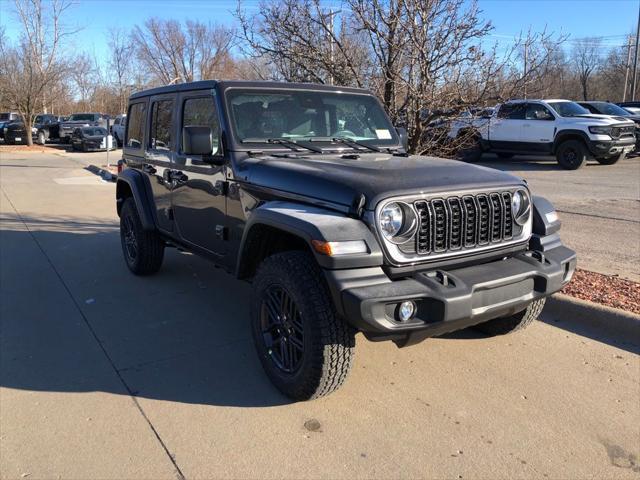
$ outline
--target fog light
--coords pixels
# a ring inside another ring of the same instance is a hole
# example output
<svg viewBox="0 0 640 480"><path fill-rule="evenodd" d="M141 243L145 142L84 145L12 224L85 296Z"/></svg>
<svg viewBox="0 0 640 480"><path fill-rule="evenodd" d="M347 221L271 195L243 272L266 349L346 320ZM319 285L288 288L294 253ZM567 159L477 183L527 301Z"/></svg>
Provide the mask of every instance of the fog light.
<svg viewBox="0 0 640 480"><path fill-rule="evenodd" d="M415 314L416 308L416 304L412 301L403 301L400 305L398 312L399 320L402 322L406 322L413 318Z"/></svg>

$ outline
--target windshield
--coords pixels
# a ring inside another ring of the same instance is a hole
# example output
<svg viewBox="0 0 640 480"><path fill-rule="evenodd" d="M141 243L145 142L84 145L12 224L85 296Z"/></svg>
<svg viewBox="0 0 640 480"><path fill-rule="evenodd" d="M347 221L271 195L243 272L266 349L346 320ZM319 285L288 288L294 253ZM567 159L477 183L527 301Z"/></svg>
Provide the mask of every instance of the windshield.
<svg viewBox="0 0 640 480"><path fill-rule="evenodd" d="M106 130L102 128L85 128L81 131L87 136L98 136L102 135L102 136L106 135Z"/></svg>
<svg viewBox="0 0 640 480"><path fill-rule="evenodd" d="M243 143L264 143L268 140L278 139L290 141L305 140L330 141L334 138L345 138L374 145L398 145L398 139L395 131L377 100L373 96L367 95L332 92L293 90L284 91L278 90L230 89L226 94L231 113L233 130L237 139Z"/></svg>
<svg viewBox="0 0 640 480"><path fill-rule="evenodd" d="M73 114L69 119L69 121L94 121L96 116L92 114Z"/></svg>
<svg viewBox="0 0 640 480"><path fill-rule="evenodd" d="M607 115L612 115L629 116L630 114L628 111L614 104L606 102L599 102L591 104L601 113Z"/></svg>
<svg viewBox="0 0 640 480"><path fill-rule="evenodd" d="M576 103L572 102L564 101L566 102L549 102L548 104L562 117L570 117L582 115L587 115L591 113L588 110Z"/></svg>

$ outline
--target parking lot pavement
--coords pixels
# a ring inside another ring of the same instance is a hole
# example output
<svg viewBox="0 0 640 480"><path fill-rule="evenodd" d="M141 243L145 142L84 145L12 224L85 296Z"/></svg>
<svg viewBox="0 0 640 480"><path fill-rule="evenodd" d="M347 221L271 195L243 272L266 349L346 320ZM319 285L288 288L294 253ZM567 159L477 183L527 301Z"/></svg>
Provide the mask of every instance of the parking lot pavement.
<svg viewBox="0 0 640 480"><path fill-rule="evenodd" d="M579 267L606 274L616 274L634 281L640 281L640 157L626 159L615 165L604 166L592 161L577 171L562 170L552 158L515 157L511 160L498 160L488 155L483 158L482 165L508 171L527 180L534 194L544 196L553 202L563 223L561 234L564 243L578 252Z"/></svg>
<svg viewBox="0 0 640 480"><path fill-rule="evenodd" d="M269 384L254 353L248 326L248 288L197 257L169 250L161 273L146 279L130 275L122 262L114 203L114 185L100 180L67 156L3 155L0 161L1 210L0 251L0 316L2 328L0 356L0 473L6 478L156 478L398 478L637 478L640 471L640 410L640 346L636 340L582 331L578 321L548 315L519 335L488 339L466 331L401 350L389 343L371 344L359 336L354 370L343 388L327 398L293 405Z"/></svg>

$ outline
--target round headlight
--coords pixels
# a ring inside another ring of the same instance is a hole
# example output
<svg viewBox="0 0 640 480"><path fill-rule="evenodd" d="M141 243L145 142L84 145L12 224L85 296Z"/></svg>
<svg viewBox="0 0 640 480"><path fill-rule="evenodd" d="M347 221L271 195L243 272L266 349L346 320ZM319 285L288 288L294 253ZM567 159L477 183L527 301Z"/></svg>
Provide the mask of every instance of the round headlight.
<svg viewBox="0 0 640 480"><path fill-rule="evenodd" d="M513 195L511 205L513 218L518 225L522 225L528 220L530 211L530 202L528 194L523 190L517 190Z"/></svg>
<svg viewBox="0 0 640 480"><path fill-rule="evenodd" d="M384 236L390 239L391 238L398 234L403 224L404 216L402 207L395 201L384 206L380 213L379 224L382 232Z"/></svg>
<svg viewBox="0 0 640 480"><path fill-rule="evenodd" d="M380 229L385 238L395 244L401 244L410 240L415 233L418 222L417 215L411 206L403 202L390 202L381 209L379 215L379 223Z"/></svg>

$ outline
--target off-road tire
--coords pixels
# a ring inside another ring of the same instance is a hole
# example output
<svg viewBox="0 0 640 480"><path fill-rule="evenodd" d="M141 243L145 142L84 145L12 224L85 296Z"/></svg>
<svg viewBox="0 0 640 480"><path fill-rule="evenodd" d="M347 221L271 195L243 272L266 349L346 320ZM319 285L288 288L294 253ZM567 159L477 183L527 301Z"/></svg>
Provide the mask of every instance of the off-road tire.
<svg viewBox="0 0 640 480"><path fill-rule="evenodd" d="M545 304L545 298L531 302L525 310L510 316L495 319L476 325L475 329L487 335L492 336L502 335L522 330L531 324L541 313Z"/></svg>
<svg viewBox="0 0 640 480"><path fill-rule="evenodd" d="M622 153L618 154L618 155L606 158L596 158L597 161L602 165L612 165L625 158L626 158L626 154Z"/></svg>
<svg viewBox="0 0 640 480"><path fill-rule="evenodd" d="M137 275L150 275L158 272L162 264L163 260L165 244L157 232L144 230L133 198L129 197L124 202L121 210L120 219L120 230L121 244L125 261L131 272ZM137 251L133 257L127 247L127 234L132 234L135 239Z"/></svg>
<svg viewBox="0 0 640 480"><path fill-rule="evenodd" d="M556 151L556 158L558 163L563 169L570 170L575 170L581 167L586 163L588 156L588 150L582 141L578 140L566 140L559 145Z"/></svg>
<svg viewBox="0 0 640 480"><path fill-rule="evenodd" d="M510 159L514 157L514 154L512 153L500 152L496 154L499 159Z"/></svg>
<svg viewBox="0 0 640 480"><path fill-rule="evenodd" d="M44 132L43 131L39 131L37 134L37 143L40 145L45 145L46 141L46 136Z"/></svg>
<svg viewBox="0 0 640 480"><path fill-rule="evenodd" d="M338 389L344 382L351 367L355 346L355 331L336 312L323 276L313 257L308 252L298 251L290 251L272 255L264 260L258 269L253 282L254 295L252 301L252 331L258 356L267 375L276 387L285 395L294 400L308 400L324 396ZM273 287L285 290L299 312L304 335L302 339L303 351L298 361L298 368L290 373L286 372L277 366L272 350L267 345L266 336L263 330L263 312L266 307L267 294Z"/></svg>

